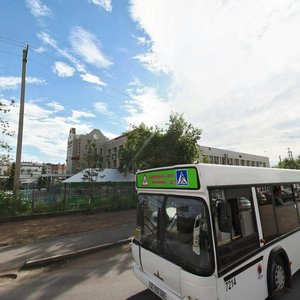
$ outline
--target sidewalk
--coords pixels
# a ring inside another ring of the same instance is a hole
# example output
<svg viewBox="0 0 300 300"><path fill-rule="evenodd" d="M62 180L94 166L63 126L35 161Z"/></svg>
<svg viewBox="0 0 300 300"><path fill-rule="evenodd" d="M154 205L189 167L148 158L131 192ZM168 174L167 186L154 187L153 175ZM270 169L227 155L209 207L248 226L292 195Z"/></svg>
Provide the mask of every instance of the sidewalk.
<svg viewBox="0 0 300 300"><path fill-rule="evenodd" d="M119 244L129 243L134 231L135 223L131 223L91 232L70 235L49 240L44 240L29 244L13 246L9 246L0 248L0 275L7 271L19 269L23 267L29 268L35 266L39 266L66 258L84 254L99 250L105 247L113 246Z"/></svg>

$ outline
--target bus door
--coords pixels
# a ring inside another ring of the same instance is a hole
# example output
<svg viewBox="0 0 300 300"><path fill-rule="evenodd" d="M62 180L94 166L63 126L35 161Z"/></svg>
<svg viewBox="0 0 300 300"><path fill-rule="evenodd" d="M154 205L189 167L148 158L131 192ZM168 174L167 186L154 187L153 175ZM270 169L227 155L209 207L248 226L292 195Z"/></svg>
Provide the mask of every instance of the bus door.
<svg viewBox="0 0 300 300"><path fill-rule="evenodd" d="M210 191L213 215L215 235L218 270L219 277L218 284L219 299L264 299L267 294L265 270L263 254L256 254L260 246L252 196L252 192L250 187L232 187L234 188L214 189ZM252 295L255 289L255 297Z"/></svg>

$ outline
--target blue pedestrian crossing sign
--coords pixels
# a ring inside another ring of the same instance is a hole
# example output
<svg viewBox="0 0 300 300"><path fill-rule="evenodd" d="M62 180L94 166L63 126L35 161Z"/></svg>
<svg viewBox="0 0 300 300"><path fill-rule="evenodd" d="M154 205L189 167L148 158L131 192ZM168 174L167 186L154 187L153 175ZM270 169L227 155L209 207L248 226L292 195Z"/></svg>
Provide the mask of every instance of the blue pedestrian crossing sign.
<svg viewBox="0 0 300 300"><path fill-rule="evenodd" d="M188 179L187 170L176 170L176 179L177 185L182 186L187 186L188 184Z"/></svg>

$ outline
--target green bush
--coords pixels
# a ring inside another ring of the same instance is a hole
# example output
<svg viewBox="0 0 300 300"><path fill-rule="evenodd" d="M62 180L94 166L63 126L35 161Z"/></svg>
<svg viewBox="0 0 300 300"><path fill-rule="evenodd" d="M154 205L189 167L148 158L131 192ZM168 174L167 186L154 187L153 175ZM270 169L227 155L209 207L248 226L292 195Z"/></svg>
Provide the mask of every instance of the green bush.
<svg viewBox="0 0 300 300"><path fill-rule="evenodd" d="M8 191L0 190L0 216L2 217L17 216L26 214L31 210L30 203L29 203L21 198L20 194L15 194L15 195L10 191Z"/></svg>

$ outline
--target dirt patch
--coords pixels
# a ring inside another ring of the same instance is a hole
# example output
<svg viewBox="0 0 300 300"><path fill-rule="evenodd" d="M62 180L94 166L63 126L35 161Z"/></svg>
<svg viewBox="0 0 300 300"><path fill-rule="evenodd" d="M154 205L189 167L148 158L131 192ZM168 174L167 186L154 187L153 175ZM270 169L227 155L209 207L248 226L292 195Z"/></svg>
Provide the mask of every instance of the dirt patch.
<svg viewBox="0 0 300 300"><path fill-rule="evenodd" d="M0 224L1 239L0 240L0 247L11 245L31 243L38 240L49 239L62 236L79 233L99 230L124 224L134 223L136 216L136 210L125 210L127 211L108 212L104 212L88 215L84 214L60 216L34 219L19 221L8 222Z"/></svg>

